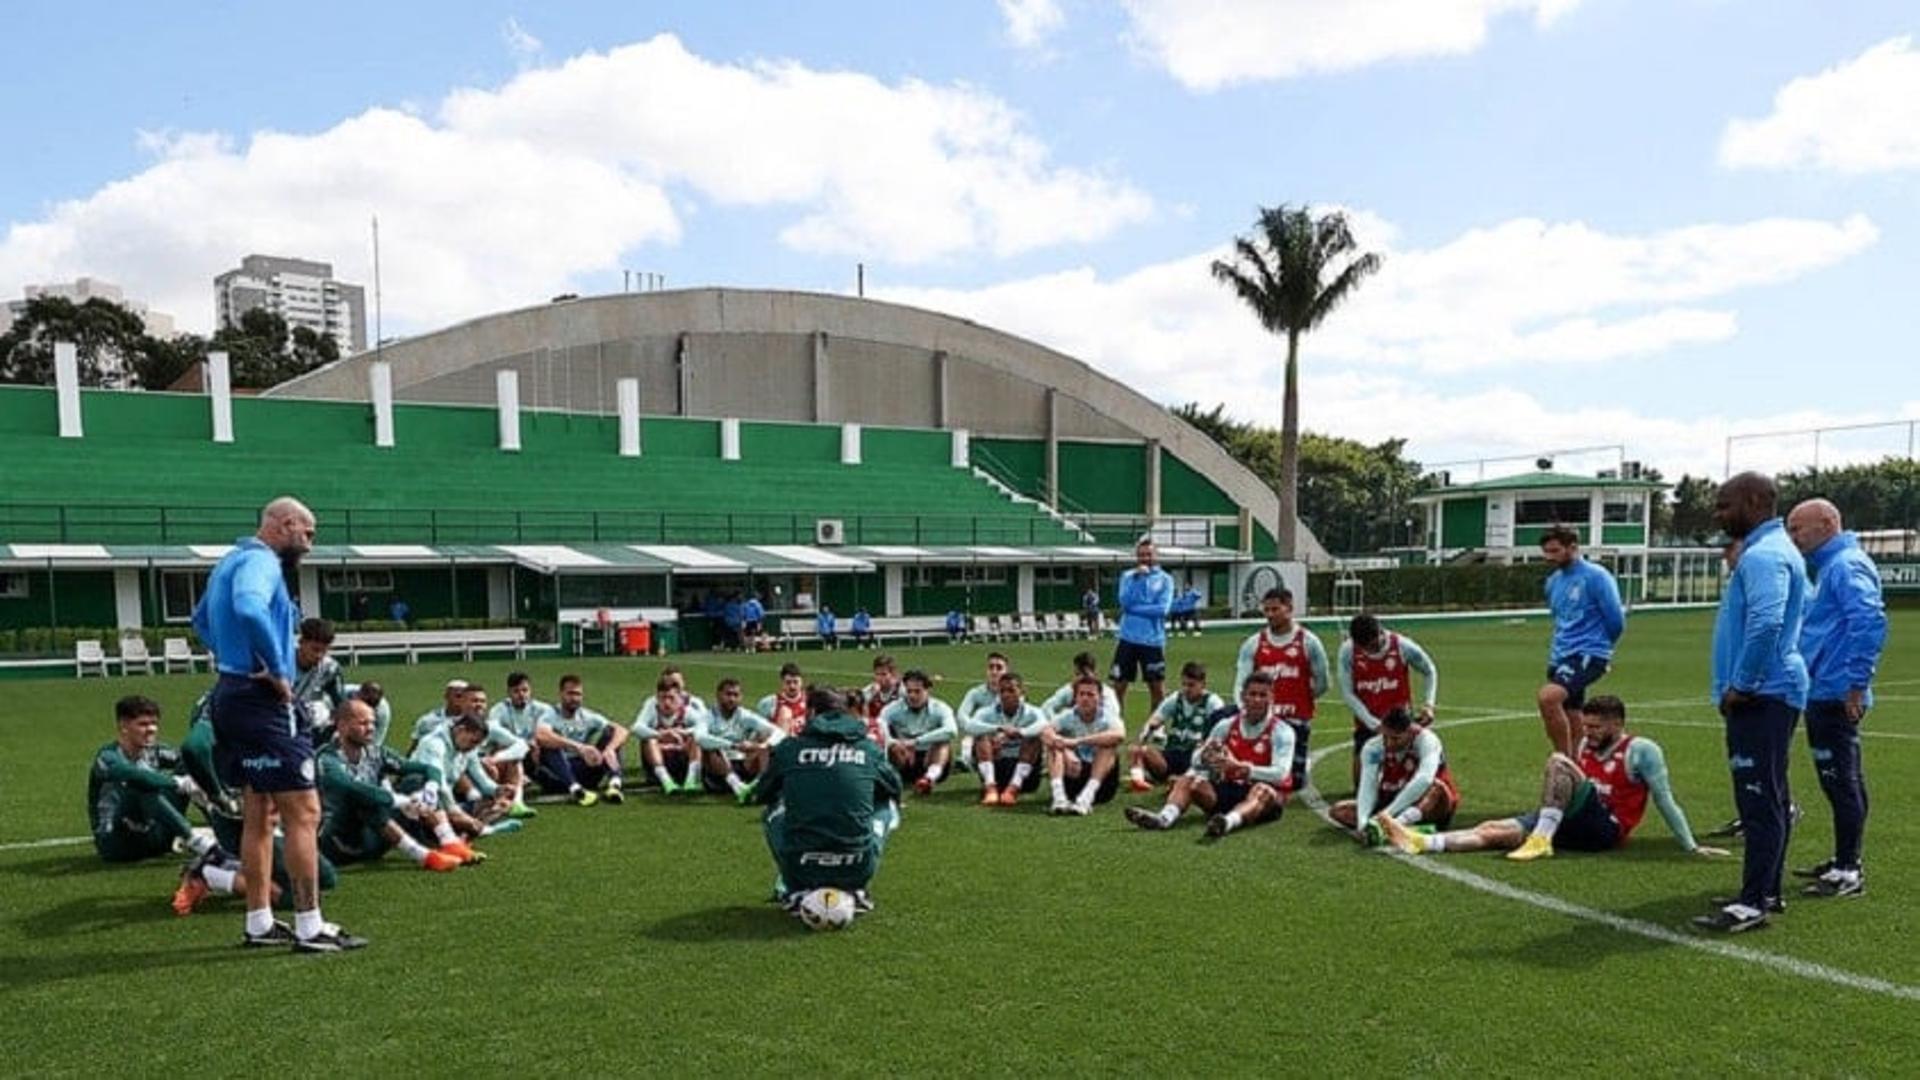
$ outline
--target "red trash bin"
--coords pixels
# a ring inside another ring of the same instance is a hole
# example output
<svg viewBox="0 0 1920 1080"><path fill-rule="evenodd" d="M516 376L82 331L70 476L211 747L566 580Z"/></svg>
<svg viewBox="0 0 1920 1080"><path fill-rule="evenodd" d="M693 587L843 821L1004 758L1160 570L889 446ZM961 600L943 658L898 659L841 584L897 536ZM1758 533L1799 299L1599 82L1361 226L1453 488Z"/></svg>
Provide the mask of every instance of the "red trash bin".
<svg viewBox="0 0 1920 1080"><path fill-rule="evenodd" d="M620 629L620 645L622 653L628 655L647 655L651 650L651 626L646 620L624 624Z"/></svg>

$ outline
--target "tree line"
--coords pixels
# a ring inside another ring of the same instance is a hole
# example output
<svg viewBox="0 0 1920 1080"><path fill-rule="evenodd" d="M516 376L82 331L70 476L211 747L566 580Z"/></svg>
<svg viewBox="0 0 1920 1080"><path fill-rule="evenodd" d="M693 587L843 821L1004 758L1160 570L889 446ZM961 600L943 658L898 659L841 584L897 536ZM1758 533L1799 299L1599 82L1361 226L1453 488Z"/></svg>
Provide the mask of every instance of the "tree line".
<svg viewBox="0 0 1920 1080"><path fill-rule="evenodd" d="M164 338L148 334L138 313L98 296L78 303L63 297L41 296L27 300L24 311L0 337L0 383L50 385L54 382L53 343L68 341L76 345L81 386L122 386L164 391L215 350L228 353L232 384L237 388L265 389L340 358L336 340L304 326L290 328L282 316L262 308L244 312L237 326L222 328L209 337L187 332Z"/></svg>

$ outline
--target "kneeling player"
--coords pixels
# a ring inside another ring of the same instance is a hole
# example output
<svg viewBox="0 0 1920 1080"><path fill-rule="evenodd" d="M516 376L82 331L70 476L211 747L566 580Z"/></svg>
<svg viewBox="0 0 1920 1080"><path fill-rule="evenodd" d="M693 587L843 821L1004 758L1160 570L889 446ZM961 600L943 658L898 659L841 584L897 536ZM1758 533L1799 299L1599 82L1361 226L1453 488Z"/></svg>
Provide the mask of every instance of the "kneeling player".
<svg viewBox="0 0 1920 1080"><path fill-rule="evenodd" d="M1108 802L1117 790L1117 751L1125 737L1124 725L1103 707L1102 692L1105 688L1098 678L1088 674L1075 681L1073 707L1055 716L1039 735L1046 753L1053 797L1050 814L1088 816L1095 802Z"/></svg>
<svg viewBox="0 0 1920 1080"><path fill-rule="evenodd" d="M1036 790L1040 779L1035 769L1042 749L1038 737L1050 720L1044 711L1024 700L1024 679L1010 670L999 679L997 700L964 721L963 730L975 738L974 755L983 787L980 805L1015 806L1021 793Z"/></svg>
<svg viewBox="0 0 1920 1080"><path fill-rule="evenodd" d="M890 762L905 781L911 781L919 794L928 794L943 779L949 763L952 743L959 730L952 708L930 697L931 678L923 671L915 669L907 672L902 681L902 697L886 706L879 718Z"/></svg>
<svg viewBox="0 0 1920 1080"><path fill-rule="evenodd" d="M632 735L639 740L644 767L658 781L663 793L668 795L696 793L703 785L703 755L696 739L702 712L675 679L663 674L656 682L654 694L637 718L632 728Z"/></svg>
<svg viewBox="0 0 1920 1080"><path fill-rule="evenodd" d="M1197 753L1194 767L1174 783L1165 806L1157 813L1141 807L1127 807L1127 819L1142 829L1161 830L1172 828L1190 803L1209 814L1205 837L1215 840L1240 827L1280 818L1291 789L1293 726L1275 717L1271 711L1273 679L1263 671L1253 671L1242 682L1239 707L1218 720Z"/></svg>
<svg viewBox="0 0 1920 1080"><path fill-rule="evenodd" d="M744 804L752 799L755 782L764 770L771 748L784 740L785 735L770 721L743 706L741 684L736 678L722 678L716 687L715 708L696 717L695 738L704 762L704 776L709 789L721 784Z"/></svg>
<svg viewBox="0 0 1920 1080"><path fill-rule="evenodd" d="M1601 695L1587 701L1580 721L1583 737L1573 758L1553 752L1544 770L1542 804L1536 811L1514 818L1483 822L1471 829L1425 836L1387 818L1376 819L1395 845L1412 854L1506 849L1509 859L1528 860L1552 855L1556 847L1585 851L1605 851L1624 845L1642 818L1650 796L1683 850L1703 856L1725 856L1726 850L1696 844L1685 815L1673 795L1663 753L1653 740L1625 733L1626 708L1617 696Z"/></svg>
<svg viewBox="0 0 1920 1080"><path fill-rule="evenodd" d="M872 910L867 890L877 870L887 837L898 821L897 802L901 792L900 778L868 738L863 721L847 712L845 698L829 687L814 687L808 693L809 722L804 732L779 744L757 786L757 798L767 806L763 819L764 834L777 868L776 899L790 903L813 889L832 887L854 894L858 911Z"/></svg>
<svg viewBox="0 0 1920 1080"><path fill-rule="evenodd" d="M1337 802L1329 810L1329 816L1364 842L1379 843L1379 835L1369 835L1368 824L1373 822L1377 807L1381 815L1409 827L1425 821L1442 830L1449 825L1461 802L1438 733L1417 724L1407 708L1394 707L1378 718L1380 730L1364 744L1361 754L1361 774L1354 798Z"/></svg>
<svg viewBox="0 0 1920 1080"><path fill-rule="evenodd" d="M1212 725L1211 717L1225 708L1225 701L1207 689L1205 666L1196 661L1189 661L1181 669L1181 691L1164 699L1141 734L1140 740L1131 750L1130 790L1139 793L1150 791L1155 783L1169 780L1190 771L1193 752L1207 735Z"/></svg>
<svg viewBox="0 0 1920 1080"><path fill-rule="evenodd" d="M539 761L540 781L548 791L568 794L577 804L589 807L602 798L615 805L623 803L621 750L628 738L628 731L585 706L583 682L578 675L567 674L559 679L559 706L537 727L535 739L541 750ZM667 685L676 704L685 702L670 681ZM692 746L689 728L686 746ZM596 797L595 788L602 788L602 793Z"/></svg>
<svg viewBox="0 0 1920 1080"><path fill-rule="evenodd" d="M202 833L197 839L184 811L190 795L199 789L190 776L174 774L180 762L178 751L158 741L160 706L144 696L122 697L115 705L117 737L97 751L90 770L88 797L94 847L105 862L132 862L167 854L194 843L202 852L214 846L212 836Z"/></svg>
<svg viewBox="0 0 1920 1080"><path fill-rule="evenodd" d="M483 858L461 840L437 805L435 782L441 778L433 766L402 759L374 740L375 717L365 702L350 698L335 716L335 737L317 756L324 809L318 835L321 853L337 864L377 860L394 847L424 869L443 873ZM417 822L439 842L437 850L428 848L400 824L402 818ZM419 784L414 794L396 794L384 781L411 779Z"/></svg>

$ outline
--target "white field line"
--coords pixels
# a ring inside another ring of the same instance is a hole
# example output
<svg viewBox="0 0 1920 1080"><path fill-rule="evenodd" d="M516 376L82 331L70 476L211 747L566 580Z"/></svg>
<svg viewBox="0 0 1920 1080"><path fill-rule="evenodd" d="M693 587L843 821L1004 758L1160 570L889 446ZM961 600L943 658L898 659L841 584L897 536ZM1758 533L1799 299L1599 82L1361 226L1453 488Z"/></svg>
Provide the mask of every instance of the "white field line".
<svg viewBox="0 0 1920 1080"><path fill-rule="evenodd" d="M1488 894L1656 941L1758 966L1803 979L1920 1003L1920 987L1901 984L1783 955L1748 948L1722 940L1680 932L1661 925L1591 908L1551 895L1527 890L1445 863L1446 856L1408 856L1388 846L1373 850L1417 869ZM1311 767L1330 754L1347 750L1344 743L1321 748L1310 755L1308 784L1300 798L1333 828L1328 805L1311 782ZM1449 727L1538 717L1534 710L1491 713L1458 720L1437 722L1435 727Z"/></svg>
<svg viewBox="0 0 1920 1080"><path fill-rule="evenodd" d="M0 843L0 852L75 845L87 843L91 840L91 836L78 836L76 837L60 837L28 841Z"/></svg>

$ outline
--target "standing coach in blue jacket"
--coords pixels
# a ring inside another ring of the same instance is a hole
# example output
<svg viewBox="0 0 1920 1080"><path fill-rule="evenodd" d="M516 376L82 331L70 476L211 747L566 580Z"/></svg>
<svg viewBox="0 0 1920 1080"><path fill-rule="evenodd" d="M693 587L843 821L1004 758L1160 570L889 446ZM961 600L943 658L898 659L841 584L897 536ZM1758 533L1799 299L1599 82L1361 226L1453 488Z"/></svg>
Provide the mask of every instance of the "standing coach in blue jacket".
<svg viewBox="0 0 1920 1080"><path fill-rule="evenodd" d="M1725 721L1725 735L1736 805L1745 828L1746 841L1740 894L1693 922L1704 929L1735 933L1766 925L1769 911L1782 910L1782 881L1790 828L1787 765L1794 728L1807 701L1809 679L1799 646L1807 588L1806 565L1777 515L1777 491L1771 479L1756 473L1743 473L1730 478L1717 492L1714 515L1723 530L1741 542L1741 551L1724 590L1714 630L1712 652L1712 694Z"/></svg>
<svg viewBox="0 0 1920 1080"><path fill-rule="evenodd" d="M1787 532L1808 561L1813 586L1799 643L1810 681L1806 715L1808 742L1819 783L1834 813L1835 848L1831 860L1794 873L1813 879L1803 892L1810 897L1856 896L1864 890L1861 849L1868 804L1862 769L1859 725L1872 703L1871 685L1887 635L1887 621L1879 572L1852 533L1842 531L1841 512L1826 499L1811 499L1796 505L1787 517Z"/></svg>
<svg viewBox="0 0 1920 1080"><path fill-rule="evenodd" d="M1130 681L1143 677L1149 688L1152 708L1157 709L1164 698L1167 663L1165 655L1166 623L1176 590L1173 577L1157 565L1157 552L1152 538L1142 538L1136 546L1137 566L1121 573L1117 586L1117 600L1120 611L1116 644L1110 671L1111 682L1122 710Z"/></svg>

